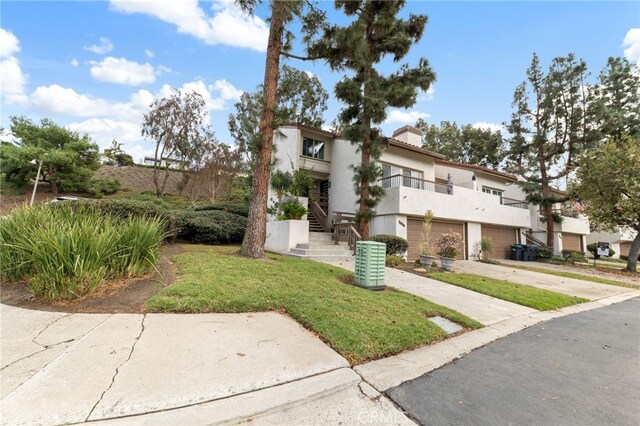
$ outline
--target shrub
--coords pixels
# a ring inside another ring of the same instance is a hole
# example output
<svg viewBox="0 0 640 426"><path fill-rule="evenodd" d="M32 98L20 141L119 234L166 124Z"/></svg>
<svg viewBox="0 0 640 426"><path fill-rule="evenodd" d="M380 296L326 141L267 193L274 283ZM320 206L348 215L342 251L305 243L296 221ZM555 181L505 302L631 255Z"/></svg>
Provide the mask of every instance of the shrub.
<svg viewBox="0 0 640 426"><path fill-rule="evenodd" d="M568 250L562 250L562 256L564 259L569 261L573 263L578 262L587 262L587 260L584 253L580 251Z"/></svg>
<svg viewBox="0 0 640 426"><path fill-rule="evenodd" d="M103 199L99 200L85 200L81 202L93 205L105 214L123 219L132 218L143 218L152 219L156 218L162 220L168 225L170 221L171 217L166 209L151 202L127 200L128 199Z"/></svg>
<svg viewBox="0 0 640 426"><path fill-rule="evenodd" d="M487 237L482 237L480 243L479 243L482 259L482 260L487 261L489 260L489 255L493 250L493 242L491 238Z"/></svg>
<svg viewBox="0 0 640 426"><path fill-rule="evenodd" d="M104 214L93 205L85 204L58 203L23 207L14 211L10 217L0 221L0 261L3 278L10 280L26 279L29 290L48 299L71 298L91 292L108 279L142 274L152 269L157 262L161 243L164 237L165 224L158 218L121 218Z"/></svg>
<svg viewBox="0 0 640 426"><path fill-rule="evenodd" d="M278 206L279 209L282 213L282 218L286 220L300 220L308 211L300 202L297 198L289 197L282 201Z"/></svg>
<svg viewBox="0 0 640 426"><path fill-rule="evenodd" d="M437 242L438 249L437 254L440 256L450 258L455 258L459 253L458 247L462 242L462 238L461 234L454 232L449 232L441 235Z"/></svg>
<svg viewBox="0 0 640 426"><path fill-rule="evenodd" d="M180 211L175 213L175 232L177 237L193 243L214 244L238 243L242 241L248 220L244 217L223 211L215 210L194 211L190 210L188 211Z"/></svg>
<svg viewBox="0 0 640 426"><path fill-rule="evenodd" d="M248 217L249 209L249 204L240 203L242 204L234 203L217 203L213 204L210 204L192 207L194 211L217 210L223 211L231 213L245 217Z"/></svg>
<svg viewBox="0 0 640 426"><path fill-rule="evenodd" d="M553 252L551 248L546 245L541 245L537 250L537 260L547 260L552 258L553 256Z"/></svg>
<svg viewBox="0 0 640 426"><path fill-rule="evenodd" d="M108 195L113 194L119 190L122 184L117 180L113 179L93 179L90 183L88 187L88 191L96 198L100 198L104 195Z"/></svg>
<svg viewBox="0 0 640 426"><path fill-rule="evenodd" d="M385 258L385 266L390 267L396 267L401 265L405 263L404 259L402 257L395 255L387 255Z"/></svg>
<svg viewBox="0 0 640 426"><path fill-rule="evenodd" d="M385 234L379 234L370 237L370 240L386 244L386 255L400 255L404 254L407 250L408 246L407 240L401 237L395 235Z"/></svg>
<svg viewBox="0 0 640 426"><path fill-rule="evenodd" d="M598 259L602 257L597 254L597 243L592 243L587 245L587 250L592 254L595 259ZM615 250L613 250L610 246L609 251L609 256L607 257L611 257L616 254Z"/></svg>

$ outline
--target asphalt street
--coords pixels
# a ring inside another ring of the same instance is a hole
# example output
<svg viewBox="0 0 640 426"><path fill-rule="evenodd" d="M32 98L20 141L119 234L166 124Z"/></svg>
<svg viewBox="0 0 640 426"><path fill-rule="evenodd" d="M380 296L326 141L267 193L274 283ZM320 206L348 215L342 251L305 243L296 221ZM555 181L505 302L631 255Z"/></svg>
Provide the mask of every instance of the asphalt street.
<svg viewBox="0 0 640 426"><path fill-rule="evenodd" d="M548 321L487 345L446 366L387 391L387 395L418 423L428 425L640 425L640 297L610 306Z"/></svg>

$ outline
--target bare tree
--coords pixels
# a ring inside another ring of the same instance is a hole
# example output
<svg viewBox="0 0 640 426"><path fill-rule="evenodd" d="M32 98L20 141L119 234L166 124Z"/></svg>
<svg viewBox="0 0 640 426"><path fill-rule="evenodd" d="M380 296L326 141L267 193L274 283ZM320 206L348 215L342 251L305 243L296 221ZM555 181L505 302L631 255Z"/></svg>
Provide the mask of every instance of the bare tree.
<svg viewBox="0 0 640 426"><path fill-rule="evenodd" d="M202 165L197 169L188 174L188 181L186 184L187 195L192 203L205 199L212 203L228 197L233 186L233 181L243 169L244 165L242 160L243 156L241 151L235 150L223 143L212 144L212 145L202 161Z"/></svg>
<svg viewBox="0 0 640 426"><path fill-rule="evenodd" d="M197 168L197 164L203 157L214 138L212 130L205 124L208 118L208 111L205 101L202 96L194 91L188 92L182 92L174 88L172 94L165 98L155 100L150 106L149 110L144 116L141 134L145 137L152 139L156 142L153 178L157 196L161 197L164 193L169 174L169 170L172 165L182 168Z"/></svg>

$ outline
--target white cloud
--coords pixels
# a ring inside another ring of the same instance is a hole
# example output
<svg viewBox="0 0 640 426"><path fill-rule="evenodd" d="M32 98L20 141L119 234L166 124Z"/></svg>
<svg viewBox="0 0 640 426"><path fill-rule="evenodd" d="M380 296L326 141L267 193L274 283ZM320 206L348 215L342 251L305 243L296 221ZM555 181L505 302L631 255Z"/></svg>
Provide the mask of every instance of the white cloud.
<svg viewBox="0 0 640 426"><path fill-rule="evenodd" d="M89 95L80 94L70 88L65 88L56 84L48 86L39 86L30 96L30 102L33 107L43 112L83 117L100 115L104 115L108 113L110 109L109 103L102 99L94 98Z"/></svg>
<svg viewBox="0 0 640 426"><path fill-rule="evenodd" d="M98 81L134 86L142 84L147 84L155 82L157 75L171 71L168 67L161 66L156 69L154 66L148 63L142 64L122 58L117 58L109 56L99 62L95 61L89 62L92 66L90 71L93 78Z"/></svg>
<svg viewBox="0 0 640 426"><path fill-rule="evenodd" d="M395 109L389 111L387 118L385 121L386 124L395 123L399 123L411 125L415 124L416 121L421 118L424 119L430 117L430 114L418 111L404 111Z"/></svg>
<svg viewBox="0 0 640 426"><path fill-rule="evenodd" d="M85 50L90 51L94 53L103 55L112 51L114 47L112 43L108 38L104 37L99 37L100 44L96 44L84 47Z"/></svg>
<svg viewBox="0 0 640 426"><path fill-rule="evenodd" d="M148 49L145 49L144 51L145 55L149 58L154 58L155 54L154 52Z"/></svg>
<svg viewBox="0 0 640 426"><path fill-rule="evenodd" d="M640 28L631 28L627 33L623 41L622 46L624 49L624 55L628 60L637 65L640 66Z"/></svg>
<svg viewBox="0 0 640 426"><path fill-rule="evenodd" d="M239 100L243 92L235 87L224 79L215 81L214 84L209 86L213 91L219 92L220 98L225 101L230 100L236 101Z"/></svg>
<svg viewBox="0 0 640 426"><path fill-rule="evenodd" d="M25 88L27 77L22 71L19 61L14 55L20 51L20 45L16 36L12 33L0 27L0 96L5 103L12 104L25 104L29 101L25 92Z"/></svg>
<svg viewBox="0 0 640 426"><path fill-rule="evenodd" d="M214 16L209 16L199 5L197 0L185 0L181 1L169 0L110 0L111 9L123 13L141 13L153 16L167 22L175 25L180 33L189 34L211 45L220 44L237 47L248 48L262 52L266 50L268 35L268 26L263 20L256 16L249 16L245 14L231 1L214 2L212 8Z"/></svg>
<svg viewBox="0 0 640 426"><path fill-rule="evenodd" d="M20 51L19 41L16 36L12 33L0 27L0 58L10 57L14 55Z"/></svg>
<svg viewBox="0 0 640 426"><path fill-rule="evenodd" d="M78 67L79 65L79 61L75 58L74 58L70 61L70 65L74 67Z"/></svg>
<svg viewBox="0 0 640 426"><path fill-rule="evenodd" d="M473 123L472 127L480 129L489 130L493 132L499 131L503 133L507 132L506 131L506 130L502 124L491 123L487 122L480 122Z"/></svg>
<svg viewBox="0 0 640 426"><path fill-rule="evenodd" d="M430 101L434 99L434 95L435 91L434 85L430 85L429 89L425 92L420 92L418 96L418 101Z"/></svg>

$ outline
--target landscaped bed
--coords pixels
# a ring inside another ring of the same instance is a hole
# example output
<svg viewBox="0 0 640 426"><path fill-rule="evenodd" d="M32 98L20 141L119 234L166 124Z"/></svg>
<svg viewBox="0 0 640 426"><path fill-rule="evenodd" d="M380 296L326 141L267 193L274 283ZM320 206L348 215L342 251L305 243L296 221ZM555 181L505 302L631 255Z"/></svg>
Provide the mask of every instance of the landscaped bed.
<svg viewBox="0 0 640 426"><path fill-rule="evenodd" d="M471 274L443 272L428 273L428 277L504 300L542 311L551 310L590 301L588 299L571 296L527 285L517 284L507 281L493 279Z"/></svg>
<svg viewBox="0 0 640 426"><path fill-rule="evenodd" d="M284 312L315 333L353 364L390 355L444 339L445 332L426 319L439 314L469 329L481 328L481 324L459 313L410 294L393 289L377 292L367 290L348 284L353 275L344 269L326 264L269 254L267 260L254 260L240 257L235 254L239 248L230 246L218 247L184 245L185 252L174 258L180 270L175 282L147 301L149 310L159 312L220 312L228 313L266 311L274 310Z"/></svg>
<svg viewBox="0 0 640 426"><path fill-rule="evenodd" d="M541 267L517 265L509 264L508 267L520 269L563 277L598 283L617 286L633 288L639 288L640 286L625 282L610 279L593 275L576 273Z"/></svg>

